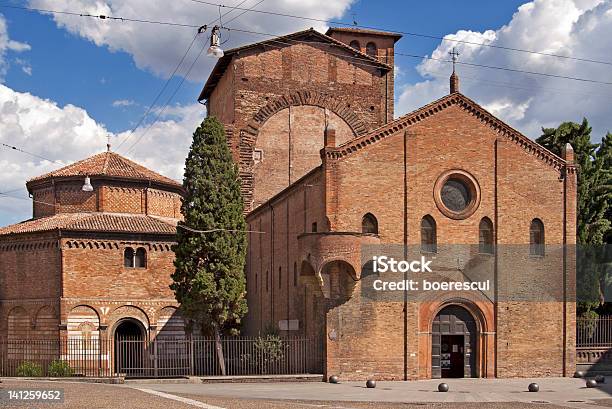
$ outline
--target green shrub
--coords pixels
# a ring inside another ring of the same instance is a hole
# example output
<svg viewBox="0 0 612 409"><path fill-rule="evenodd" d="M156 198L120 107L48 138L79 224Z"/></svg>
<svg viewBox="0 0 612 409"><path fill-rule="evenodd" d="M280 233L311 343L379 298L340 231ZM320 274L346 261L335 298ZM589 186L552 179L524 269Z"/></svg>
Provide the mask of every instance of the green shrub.
<svg viewBox="0 0 612 409"><path fill-rule="evenodd" d="M263 336L258 336L254 345L254 356L255 362L259 362L262 367L263 373L269 373L274 372L275 366L284 360L287 346L280 336L271 334Z"/></svg>
<svg viewBox="0 0 612 409"><path fill-rule="evenodd" d="M73 375L73 371L68 362L60 360L54 360L49 364L48 369L48 375L51 377L68 377Z"/></svg>
<svg viewBox="0 0 612 409"><path fill-rule="evenodd" d="M23 361L17 368L17 376L22 377L40 377L43 373L42 366L36 363L29 361Z"/></svg>

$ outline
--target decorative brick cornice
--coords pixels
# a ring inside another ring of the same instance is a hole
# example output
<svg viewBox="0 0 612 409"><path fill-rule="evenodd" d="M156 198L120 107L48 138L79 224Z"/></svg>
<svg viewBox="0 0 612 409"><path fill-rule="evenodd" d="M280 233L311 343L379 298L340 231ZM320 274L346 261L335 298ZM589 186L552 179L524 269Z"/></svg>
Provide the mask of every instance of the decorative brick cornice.
<svg viewBox="0 0 612 409"><path fill-rule="evenodd" d="M30 241L26 242L22 241L12 241L0 244L0 252L5 251L31 251L57 249L58 244L57 240L43 240L41 241Z"/></svg>
<svg viewBox="0 0 612 409"><path fill-rule="evenodd" d="M477 103L460 93L453 93L437 100L401 117L390 123L371 131L367 134L349 141L335 148L326 150L325 155L327 159L340 159L364 148L398 132L422 121L438 113L451 106L456 105L478 119L501 135L509 139L520 146L525 150L559 171L567 165L564 160L497 118L487 111Z"/></svg>
<svg viewBox="0 0 612 409"><path fill-rule="evenodd" d="M261 126L272 116L278 112L290 106L310 105L328 109L344 120L356 135L363 135L367 133L368 129L364 122L357 116L349 106L342 101L327 94L311 91L299 91L284 95L270 102L259 110L248 124L247 131L253 135L257 135Z"/></svg>
<svg viewBox="0 0 612 409"><path fill-rule="evenodd" d="M68 240L64 243L63 247L67 249L79 249L101 250L117 250L124 247L133 246L145 247L149 251L170 252L173 243L161 242L150 242L136 241L138 242L131 241L127 242L123 241L119 242L115 241L89 240Z"/></svg>

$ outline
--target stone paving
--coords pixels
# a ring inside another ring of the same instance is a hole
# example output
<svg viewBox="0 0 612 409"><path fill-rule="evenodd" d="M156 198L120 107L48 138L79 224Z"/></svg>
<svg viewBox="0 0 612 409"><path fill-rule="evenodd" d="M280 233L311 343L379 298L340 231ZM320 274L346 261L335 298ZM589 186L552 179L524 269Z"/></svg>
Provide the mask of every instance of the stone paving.
<svg viewBox="0 0 612 409"><path fill-rule="evenodd" d="M305 401L414 403L431 403L435 402L446 403L494 402L498 403L511 402L542 405L549 404L575 408L594 408L593 403L599 403L606 407L612 399L612 383L602 384L593 389L586 388L584 379L562 378L545 378L543 379L450 379L444 381L450 385L450 391L446 393L437 392L438 380L406 382L378 382L375 389L365 389L365 383L345 382L335 385L321 382L289 383L270 383L252 384L248 383L202 384L170 384L162 385L148 384L144 387L173 394L192 397L202 396L220 398L245 399L267 399ZM540 392L534 393L526 391L529 382L537 382L540 387ZM132 383L131 387L140 387Z"/></svg>
<svg viewBox="0 0 612 409"><path fill-rule="evenodd" d="M395 382L378 382L376 389L366 389L363 383L347 382L336 385L314 382L184 384L133 383L124 385L94 384L64 381L28 381L4 378L1 389L20 388L62 388L65 392L65 402L61 404L0 404L2 408L24 408L101 409L105 408L154 409L174 409L203 408L208 409L303 408L368 409L374 408L403 409L429 408L450 409L523 409L544 408L548 409L569 408L592 409L612 407L612 383L602 385L594 389L586 389L584 380L578 379L546 378L542 379L485 380L477 379L446 380L450 387L449 393L436 392L439 381ZM532 380L540 384L540 392L534 393L527 392L527 386Z"/></svg>

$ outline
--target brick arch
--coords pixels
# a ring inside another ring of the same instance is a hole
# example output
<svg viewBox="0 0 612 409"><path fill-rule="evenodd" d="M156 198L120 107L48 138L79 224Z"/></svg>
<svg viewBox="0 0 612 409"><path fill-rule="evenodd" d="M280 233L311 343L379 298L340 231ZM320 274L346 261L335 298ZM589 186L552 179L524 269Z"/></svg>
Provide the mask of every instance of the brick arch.
<svg viewBox="0 0 612 409"><path fill-rule="evenodd" d="M23 340L29 338L31 327L31 316L24 306L18 305L11 308L7 315L7 335L9 340Z"/></svg>
<svg viewBox="0 0 612 409"><path fill-rule="evenodd" d="M68 313L66 319L68 337L71 339L99 339L100 315L97 309L91 305L85 304L77 304Z"/></svg>
<svg viewBox="0 0 612 409"><path fill-rule="evenodd" d="M140 322L146 331L148 331L150 326L150 320L149 316L143 309L136 306L130 305L123 305L118 307L109 314L108 322L109 328L114 328L117 324L117 323L123 319L134 319Z"/></svg>
<svg viewBox="0 0 612 409"><path fill-rule="evenodd" d="M271 117L278 112L291 106L311 105L327 109L334 113L344 120L352 130L357 137L367 133L368 129L364 122L360 119L346 103L329 95L322 93L310 91L296 91L282 96L270 102L258 111L248 125L247 132L255 136L257 135L261 126Z"/></svg>
<svg viewBox="0 0 612 409"><path fill-rule="evenodd" d="M58 333L59 317L55 308L49 305L46 305L39 308L36 313L33 322L34 335L36 338L51 339L56 338Z"/></svg>
<svg viewBox="0 0 612 409"><path fill-rule="evenodd" d="M483 296L466 297L452 291L444 299L437 299L433 294L420 302L419 315L419 330L422 334L426 334L424 350L419 355L419 366L424 369L418 378L427 379L432 376L432 329L434 318L445 308L451 306L457 306L466 310L469 315L473 317L476 324L475 343L475 348L472 352L475 356L476 377L494 377L495 355L495 346L493 334L494 313L492 302Z"/></svg>
<svg viewBox="0 0 612 409"><path fill-rule="evenodd" d="M358 281L356 269L349 261L341 257L334 257L325 260L317 275L322 286L322 290L325 297L333 300L335 305L343 304L351 298Z"/></svg>
<svg viewBox="0 0 612 409"><path fill-rule="evenodd" d="M486 311L483 310L482 305L472 300L462 297L457 296L455 297L451 297L443 301L439 301L436 303L430 303L425 310L427 317L423 324L427 325L426 330L427 332L431 332L433 322L436 316L445 308L451 306L457 306L466 310L474 319L477 325L478 332L486 332L490 331L492 325L491 318L493 317L487 317Z"/></svg>

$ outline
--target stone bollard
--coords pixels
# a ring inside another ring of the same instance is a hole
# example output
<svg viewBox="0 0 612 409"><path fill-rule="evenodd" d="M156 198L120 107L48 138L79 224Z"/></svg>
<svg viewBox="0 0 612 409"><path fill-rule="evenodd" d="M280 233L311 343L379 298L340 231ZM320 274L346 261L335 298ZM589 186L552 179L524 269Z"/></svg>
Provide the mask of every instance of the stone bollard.
<svg viewBox="0 0 612 409"><path fill-rule="evenodd" d="M539 385L536 383L530 383L528 386L528 391L531 392L539 392Z"/></svg>
<svg viewBox="0 0 612 409"><path fill-rule="evenodd" d="M438 386L438 391L441 392L448 392L449 390L449 385L445 383L440 383Z"/></svg>
<svg viewBox="0 0 612 409"><path fill-rule="evenodd" d="M376 381L371 379L368 379L366 383L366 387L369 388L375 388L376 386Z"/></svg>

